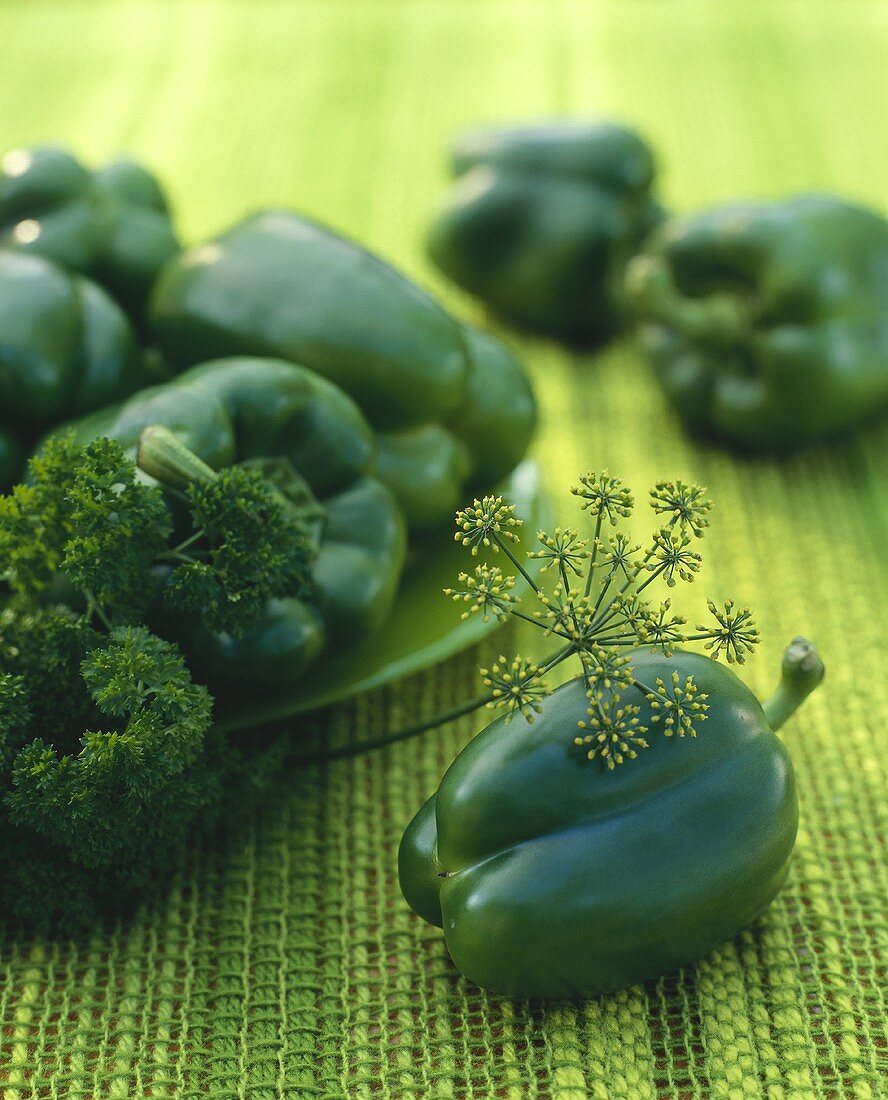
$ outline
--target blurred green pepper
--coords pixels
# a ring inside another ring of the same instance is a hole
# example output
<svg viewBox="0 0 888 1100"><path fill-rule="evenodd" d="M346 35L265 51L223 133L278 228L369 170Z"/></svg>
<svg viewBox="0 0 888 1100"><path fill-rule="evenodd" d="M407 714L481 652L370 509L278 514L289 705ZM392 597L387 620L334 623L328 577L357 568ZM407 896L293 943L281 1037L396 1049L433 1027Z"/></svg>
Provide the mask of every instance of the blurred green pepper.
<svg viewBox="0 0 888 1100"><path fill-rule="evenodd" d="M141 391L123 404L101 410L71 425L80 442L107 435L134 451L144 428L159 425L171 431L179 442L214 469L237 463L258 466L314 529L317 546L310 597L272 600L262 623L239 638L207 632L187 616L165 618L157 627L182 645L194 673L208 681L220 695L289 687L326 649L342 647L371 633L385 618L393 602L404 561L405 533L402 513L388 489L372 474L375 450L374 434L354 402L336 386L310 371L276 359L234 358L198 365L168 383Z"/></svg>
<svg viewBox="0 0 888 1100"><path fill-rule="evenodd" d="M10 150L0 161L0 245L44 256L75 272L88 275L104 286L131 315L139 317L160 266L179 249L165 198L155 178L148 171L128 158L118 158L97 171L90 171L65 150L50 146Z"/></svg>
<svg viewBox="0 0 888 1100"><path fill-rule="evenodd" d="M738 932L765 909L784 882L796 834L798 809L792 765L775 731L823 678L823 665L809 642L796 638L785 654L780 688L764 707L730 669L698 654L677 651L672 659L643 648L630 654L636 677L646 683L690 676L709 703L708 718L695 740L657 735L643 752L614 770L589 762L584 747L571 744L588 711L587 688L582 679L572 680L543 701L534 724L498 718L467 745L407 829L400 847L400 885L409 904L424 919L443 928L452 960L467 978L490 990L517 997L591 995L627 986L693 961ZM638 706L640 722L652 726L654 718L646 692L634 687L623 692L620 706Z"/></svg>
<svg viewBox="0 0 888 1100"><path fill-rule="evenodd" d="M125 315L103 290L85 278L69 275L45 258L0 250L0 489L6 488L19 475L24 455L37 436L61 420L119 400L148 383L151 377L140 355Z"/></svg>
<svg viewBox="0 0 888 1100"><path fill-rule="evenodd" d="M638 135L620 126L578 120L468 131L456 141L451 165L457 181L449 201L429 233L430 258L457 284L487 302L497 313L526 328L579 342L597 342L613 334L623 322L623 277L625 265L663 213L650 194L655 168L650 150Z"/></svg>
<svg viewBox="0 0 888 1100"><path fill-rule="evenodd" d="M748 450L783 451L845 433L888 405L888 221L877 214L829 195L809 194L778 202L734 204L673 220L662 227L628 269L627 288L641 322L641 338L654 363L664 389L685 422L696 431Z"/></svg>
<svg viewBox="0 0 888 1100"><path fill-rule="evenodd" d="M178 368L219 356L245 354L272 355L303 365L337 384L355 400L379 434L378 476L394 490L414 531L448 521L470 486L491 483L506 475L524 455L535 425L535 405L522 365L493 337L459 325L433 299L378 257L322 227L288 212L270 211L250 217L213 242L184 253L165 267L156 286L150 312L152 330L168 360Z"/></svg>

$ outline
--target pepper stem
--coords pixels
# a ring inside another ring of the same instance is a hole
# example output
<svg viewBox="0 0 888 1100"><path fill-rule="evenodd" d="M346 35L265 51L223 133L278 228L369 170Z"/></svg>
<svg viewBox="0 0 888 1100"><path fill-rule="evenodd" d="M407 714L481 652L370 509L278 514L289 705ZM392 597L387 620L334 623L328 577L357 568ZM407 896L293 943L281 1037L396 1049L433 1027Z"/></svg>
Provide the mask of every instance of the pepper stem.
<svg viewBox="0 0 888 1100"><path fill-rule="evenodd" d="M825 674L825 667L814 645L803 637L796 637L784 652L781 670L781 679L775 692L763 705L766 720L773 731L777 731L821 682Z"/></svg>
<svg viewBox="0 0 888 1100"><path fill-rule="evenodd" d="M152 425L143 429L139 438L136 457L136 463L140 468L167 488L183 490L195 483L215 481L218 475L212 468L196 455L168 429L160 425Z"/></svg>
<svg viewBox="0 0 888 1100"><path fill-rule="evenodd" d="M627 269L626 291L641 316L662 322L673 327L690 339L699 342L724 346L736 344L749 329L751 322L748 307L735 295L717 292L703 298L689 298L680 293L670 270L662 259L648 256L638 256L632 260Z"/></svg>

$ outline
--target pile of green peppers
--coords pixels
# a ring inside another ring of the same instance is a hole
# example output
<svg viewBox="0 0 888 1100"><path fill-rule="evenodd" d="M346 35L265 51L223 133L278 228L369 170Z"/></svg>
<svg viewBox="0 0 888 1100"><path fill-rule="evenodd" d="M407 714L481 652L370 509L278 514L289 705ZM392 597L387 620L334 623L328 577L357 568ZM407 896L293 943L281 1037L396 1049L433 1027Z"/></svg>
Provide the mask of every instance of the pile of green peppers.
<svg viewBox="0 0 888 1100"><path fill-rule="evenodd" d="M291 685L326 653L375 632L391 610L405 562L407 531L419 535L448 523L468 493L489 487L511 471L526 453L537 419L533 395L523 367L498 339L451 317L437 302L379 258L323 227L283 210L257 214L208 244L181 253L161 189L147 170L125 159L92 173L62 149L13 150L3 158L0 180L0 489L21 476L24 459L42 436L66 423L82 441L106 434L134 451L142 427L163 425L212 467L248 462L289 487L310 513L317 543L311 599L273 600L262 623L245 637L211 636L186 617L156 622L161 633L180 641L194 670L222 697Z"/></svg>
<svg viewBox="0 0 888 1100"><path fill-rule="evenodd" d="M165 196L155 178L145 168L128 158L119 158L92 172L62 148L42 146L29 149L13 149L0 160L0 247L43 256L72 271L87 275L102 285L134 317L140 316L159 269L179 248Z"/></svg>
<svg viewBox="0 0 888 1100"><path fill-rule="evenodd" d="M498 314L528 329L582 343L597 342L615 333L624 321L623 282L625 266L651 228L662 219L662 210L651 194L655 165L648 145L632 131L614 124L569 121L501 129L472 130L456 140L451 163L457 182L447 204L429 232L430 258L455 282L490 305Z"/></svg>

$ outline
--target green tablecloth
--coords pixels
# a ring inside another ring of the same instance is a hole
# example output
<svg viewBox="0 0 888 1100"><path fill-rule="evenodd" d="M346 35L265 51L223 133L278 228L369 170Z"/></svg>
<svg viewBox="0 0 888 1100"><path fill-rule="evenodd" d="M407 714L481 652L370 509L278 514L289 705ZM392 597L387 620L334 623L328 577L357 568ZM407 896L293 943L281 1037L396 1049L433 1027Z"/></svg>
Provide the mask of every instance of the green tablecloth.
<svg viewBox="0 0 888 1100"><path fill-rule="evenodd" d="M462 981L449 963L440 934L409 915L394 878L400 830L479 723L469 720L381 753L297 771L260 808L248 809L229 841L190 853L169 894L131 922L74 945L0 938L0 1097L21 1098L274 1097L815 1097L886 1095L885 903L886 724L888 709L885 663L888 432L874 428L846 447L812 453L785 465L734 459L687 442L628 342L580 359L551 344L522 340L542 404L543 425L535 450L553 486L562 519L570 516L567 485L577 472L606 464L640 490L663 475L698 478L717 500L704 577L692 590L694 613L706 593L754 605L766 640L747 675L757 691L769 689L783 644L800 631L816 640L830 665L827 683L785 733L799 772L803 819L790 883L762 921L696 967L614 996L578 1004L523 1004L485 995ZM147 159L167 179L187 238L197 239L259 204L289 203L355 234L443 293L467 316L477 309L441 284L424 262L419 241L444 185L444 148L454 129L478 119L575 111L612 115L638 124L656 143L666 201L681 209L732 197L827 186L884 207L888 181L888 5L867 0L698 2L527 0L161 0L157 2L9 0L0 7L0 146L59 138L93 159L125 148ZM335 737L377 733L474 689L475 653L341 710L319 723Z"/></svg>

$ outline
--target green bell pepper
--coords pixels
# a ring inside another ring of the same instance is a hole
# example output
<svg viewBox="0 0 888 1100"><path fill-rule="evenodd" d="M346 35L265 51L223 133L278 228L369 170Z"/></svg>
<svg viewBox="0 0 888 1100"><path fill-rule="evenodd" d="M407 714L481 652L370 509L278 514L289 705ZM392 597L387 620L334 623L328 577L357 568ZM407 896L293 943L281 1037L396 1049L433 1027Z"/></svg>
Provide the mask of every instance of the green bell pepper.
<svg viewBox="0 0 888 1100"><path fill-rule="evenodd" d="M696 960L756 918L777 894L784 880L796 833L798 809L792 765L775 731L823 677L823 665L810 643L798 638L785 653L781 686L765 707L728 668L698 654L677 651L672 659L639 648L630 656L641 681L690 675L709 699L708 719L695 740L658 735L638 757L611 771L571 742L590 705L583 680L572 680L545 699L535 723L495 721L464 748L404 834L399 857L401 886L408 903L423 919L442 927L454 963L468 979L490 990L517 997L591 995L627 986ZM637 704L642 722L652 723L650 703L643 692L631 687L620 704Z"/></svg>
<svg viewBox="0 0 888 1100"><path fill-rule="evenodd" d="M888 222L878 214L825 194L808 194L778 202L733 204L675 220L663 226L628 269L627 288L639 317L642 341L654 364L664 390L689 428L739 448L757 451L786 451L844 433L888 405Z"/></svg>
<svg viewBox="0 0 888 1100"><path fill-rule="evenodd" d="M24 456L36 437L61 420L119 400L148 383L152 377L140 353L125 315L100 287L82 277L72 276L42 257L0 250L0 489L6 488L19 474Z"/></svg>
<svg viewBox="0 0 888 1100"><path fill-rule="evenodd" d="M157 424L172 432L179 442L214 469L237 463L261 464L264 471L315 526L317 545L311 597L272 600L260 625L239 638L207 632L188 617L167 617L155 624L158 630L181 644L196 675L212 685L217 694L236 696L257 689L286 689L326 651L353 643L375 630L386 617L394 600L405 557L405 524L399 508L388 489L373 474L376 440L355 402L334 385L310 371L277 359L234 358L198 365L167 383L144 390L119 405L103 409L71 425L82 443L106 435L134 452L144 429Z"/></svg>
<svg viewBox="0 0 888 1100"><path fill-rule="evenodd" d="M11 150L0 160L0 244L46 257L73 271L90 276L106 288L128 312L140 317L148 293L161 265L179 250L166 199L157 181L147 170L128 158L120 158L92 172L64 150L50 146Z"/></svg>
<svg viewBox="0 0 888 1100"><path fill-rule="evenodd" d="M457 180L449 201L431 229L428 245L431 258L457 284L487 302L496 313L528 329L584 343L600 341L617 331L623 320L623 276L626 263L663 213L650 194L655 167L649 147L634 133L617 125L574 121L468 131L455 144L451 165Z"/></svg>
<svg viewBox="0 0 888 1100"><path fill-rule="evenodd" d="M243 354L270 355L299 363L337 384L355 400L379 434L378 476L395 491L413 531L448 521L470 486L493 483L507 474L524 455L535 425L535 405L522 365L493 337L460 325L426 294L381 259L324 228L289 212L269 211L248 218L215 241L182 254L166 266L159 279L150 308L151 328L168 361L180 368L209 358Z"/></svg>

